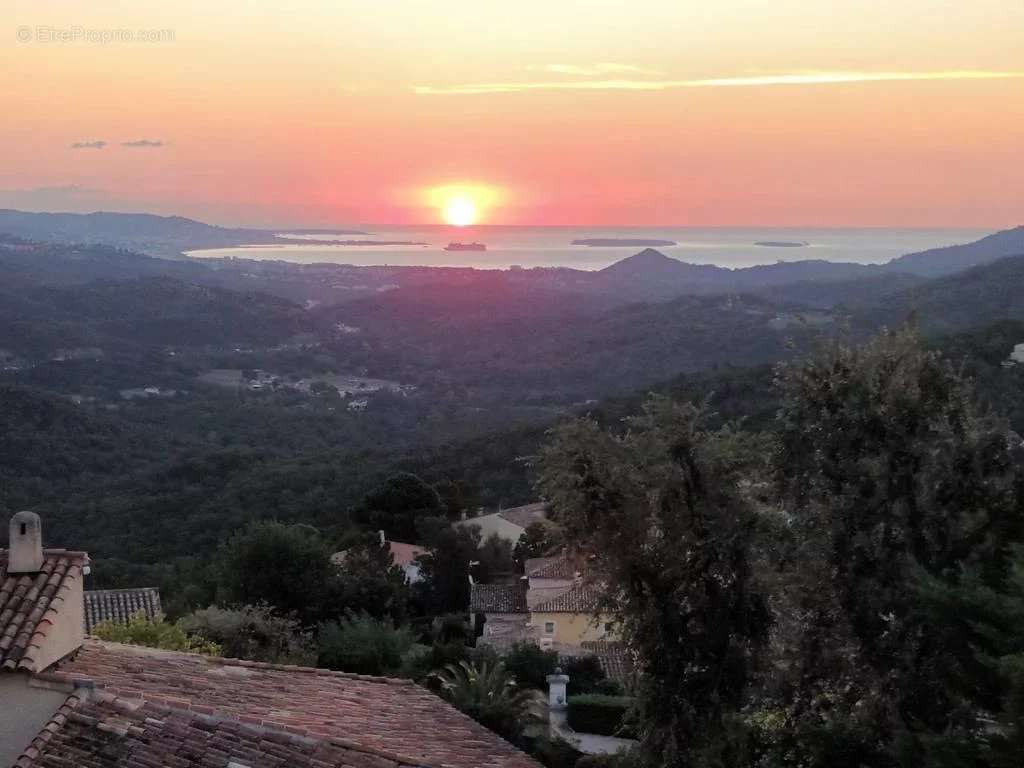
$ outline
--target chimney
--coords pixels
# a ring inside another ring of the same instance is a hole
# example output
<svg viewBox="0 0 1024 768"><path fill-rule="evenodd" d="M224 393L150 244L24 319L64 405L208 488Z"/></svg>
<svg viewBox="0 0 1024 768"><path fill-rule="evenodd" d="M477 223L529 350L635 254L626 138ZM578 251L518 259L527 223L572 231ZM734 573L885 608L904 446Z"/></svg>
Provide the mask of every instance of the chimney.
<svg viewBox="0 0 1024 768"><path fill-rule="evenodd" d="M41 522L38 515L29 511L22 511L15 514L10 520L8 561L7 570L8 574L34 574L42 571L43 559L41 528Z"/></svg>
<svg viewBox="0 0 1024 768"><path fill-rule="evenodd" d="M387 542L386 535L384 530L378 530L379 541L379 545L382 547L386 546Z"/></svg>

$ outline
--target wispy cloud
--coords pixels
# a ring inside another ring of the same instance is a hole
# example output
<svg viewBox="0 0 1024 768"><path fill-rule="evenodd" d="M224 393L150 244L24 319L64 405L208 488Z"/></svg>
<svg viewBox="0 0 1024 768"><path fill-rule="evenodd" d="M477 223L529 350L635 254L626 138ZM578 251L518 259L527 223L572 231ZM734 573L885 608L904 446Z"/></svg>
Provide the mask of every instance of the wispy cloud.
<svg viewBox="0 0 1024 768"><path fill-rule="evenodd" d="M75 142L70 145L71 149L103 149L109 142L102 140L95 140L93 141L83 141Z"/></svg>
<svg viewBox="0 0 1024 768"><path fill-rule="evenodd" d="M635 75L660 76L666 74L661 71L628 64L612 63L597 63L588 65L562 64L552 64L529 66L529 70L569 76L597 77L613 75Z"/></svg>
<svg viewBox="0 0 1024 768"><path fill-rule="evenodd" d="M886 82L966 80L984 80L1024 78L1024 72L999 71L952 70L925 72L866 72L848 71L816 72L684 80L611 78L594 80L551 81L461 84L445 86L412 86L413 93L427 95L465 95L553 90L603 90L656 91L692 88L791 86Z"/></svg>
<svg viewBox="0 0 1024 768"><path fill-rule="evenodd" d="M156 148L164 146L165 142L162 140L138 139L139 140L125 141L121 142L121 147L138 148Z"/></svg>

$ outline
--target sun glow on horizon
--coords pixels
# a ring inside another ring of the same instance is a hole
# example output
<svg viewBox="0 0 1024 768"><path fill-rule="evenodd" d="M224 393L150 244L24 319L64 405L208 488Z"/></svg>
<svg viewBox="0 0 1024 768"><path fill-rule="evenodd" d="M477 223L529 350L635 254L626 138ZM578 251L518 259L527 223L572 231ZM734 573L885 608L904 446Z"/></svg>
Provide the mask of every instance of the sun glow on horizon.
<svg viewBox="0 0 1024 768"><path fill-rule="evenodd" d="M425 191L426 202L430 207L438 212L442 221L448 225L462 227L485 222L496 206L504 200L504 195L498 188L489 185L456 183L434 187Z"/></svg>
<svg viewBox="0 0 1024 768"><path fill-rule="evenodd" d="M444 216L447 223L456 226L467 226L476 222L478 212L477 207L473 200L465 196L455 196L445 206Z"/></svg>

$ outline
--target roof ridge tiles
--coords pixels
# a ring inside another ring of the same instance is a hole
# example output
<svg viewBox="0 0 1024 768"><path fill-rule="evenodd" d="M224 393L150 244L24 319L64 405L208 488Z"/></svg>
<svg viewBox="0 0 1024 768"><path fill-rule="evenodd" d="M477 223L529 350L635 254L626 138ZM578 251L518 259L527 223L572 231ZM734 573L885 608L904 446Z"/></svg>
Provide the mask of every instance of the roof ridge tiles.
<svg viewBox="0 0 1024 768"><path fill-rule="evenodd" d="M75 713L85 699L84 695L77 693L71 693L50 719L44 725L13 764L14 768L29 768L36 764L36 759L53 737Z"/></svg>
<svg viewBox="0 0 1024 768"><path fill-rule="evenodd" d="M90 642L105 647L111 646L136 652L141 656L150 655L186 656L199 658L213 665L306 674L355 680L365 682L401 686L416 686L415 682L407 679L367 675L307 666L255 661L235 658L214 656L188 651L169 650L104 641L91 637Z"/></svg>

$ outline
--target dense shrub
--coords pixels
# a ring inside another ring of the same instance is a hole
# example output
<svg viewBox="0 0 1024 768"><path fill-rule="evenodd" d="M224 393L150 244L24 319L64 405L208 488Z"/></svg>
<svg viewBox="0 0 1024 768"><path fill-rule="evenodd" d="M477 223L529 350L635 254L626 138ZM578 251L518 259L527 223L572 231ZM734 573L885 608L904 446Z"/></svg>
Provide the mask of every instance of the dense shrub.
<svg viewBox="0 0 1024 768"><path fill-rule="evenodd" d="M317 666L342 671L372 675L396 674L402 667L404 657L412 648L414 640L413 633L406 627L395 628L389 621L375 619L366 615L348 616L339 622L330 622L321 624L318 635L318 651Z"/></svg>
<svg viewBox="0 0 1024 768"><path fill-rule="evenodd" d="M542 763L547 768L578 768L582 753L566 742L556 737L545 734L525 739L522 746L526 751Z"/></svg>
<svg viewBox="0 0 1024 768"><path fill-rule="evenodd" d="M606 676L596 656L581 656L562 659L559 665L564 673L569 677L569 691L574 694L600 693L618 695L623 692L615 687L610 690L606 687L602 688L602 684L606 682Z"/></svg>
<svg viewBox="0 0 1024 768"><path fill-rule="evenodd" d="M217 644L189 634L180 626L165 622L162 614L157 614L153 619L149 619L141 612L131 618L128 623L122 624L109 621L97 624L92 630L93 635L103 640L120 643L170 650L200 653L211 655L221 655L221 647Z"/></svg>
<svg viewBox="0 0 1024 768"><path fill-rule="evenodd" d="M315 652L308 635L302 633L296 621L275 615L267 605L249 606L233 609L211 606L183 617L177 624L188 633L219 644L227 657L266 662L308 664L315 660Z"/></svg>
<svg viewBox="0 0 1024 768"><path fill-rule="evenodd" d="M448 665L457 663L469 658L470 649L460 642L436 642L431 645L415 645L405 654L399 675L418 681L423 681L432 673Z"/></svg>
<svg viewBox="0 0 1024 768"><path fill-rule="evenodd" d="M543 650L534 643L517 643L502 658L505 669L510 673L520 687L546 690L547 686L546 677L552 674L559 665L559 660L557 652Z"/></svg>
<svg viewBox="0 0 1024 768"><path fill-rule="evenodd" d="M625 717L633 705L633 698L623 696L610 696L598 694L586 694L568 697L568 725L577 732L628 738L633 734L624 725Z"/></svg>
<svg viewBox="0 0 1024 768"><path fill-rule="evenodd" d="M539 705L541 698L538 692L518 687L501 662L489 662L473 663L462 661L437 672L431 677L441 695L458 709L505 738L515 743L519 742L526 728L540 719Z"/></svg>

